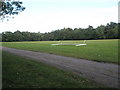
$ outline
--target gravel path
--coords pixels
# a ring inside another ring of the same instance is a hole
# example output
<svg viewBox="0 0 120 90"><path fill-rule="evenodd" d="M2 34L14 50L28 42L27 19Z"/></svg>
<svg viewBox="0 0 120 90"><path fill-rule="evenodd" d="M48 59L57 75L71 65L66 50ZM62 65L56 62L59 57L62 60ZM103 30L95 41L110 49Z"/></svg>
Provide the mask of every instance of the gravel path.
<svg viewBox="0 0 120 90"><path fill-rule="evenodd" d="M5 51L21 56L33 59L34 60L36 60L47 64L50 65L66 70L77 73L78 74L81 76L88 78L97 82L98 83L111 87L119 88L118 87L118 78L120 81L120 78L118 76L118 67L120 67L116 64L111 64L99 62L92 61L80 59L72 58L73 57L68 57L56 55L46 53L36 52L24 50L15 49L11 48L4 47L0 47L3 51Z"/></svg>

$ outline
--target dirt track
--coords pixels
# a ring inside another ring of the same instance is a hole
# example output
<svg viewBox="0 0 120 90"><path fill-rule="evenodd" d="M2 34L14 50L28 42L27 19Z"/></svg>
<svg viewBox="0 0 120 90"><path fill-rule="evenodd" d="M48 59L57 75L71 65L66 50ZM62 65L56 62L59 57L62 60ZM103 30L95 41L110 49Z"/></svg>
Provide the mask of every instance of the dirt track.
<svg viewBox="0 0 120 90"><path fill-rule="evenodd" d="M36 60L47 64L50 65L66 70L77 73L78 74L81 76L83 76L92 80L96 81L96 82L107 86L112 87L118 88L118 79L120 80L120 78L118 78L118 66L117 64L111 64L98 62L86 60L73 58L69 57L62 56L50 54L46 53L36 52L24 50L15 49L4 47L0 47L1 50L2 48L4 52L5 51L21 56L33 59L34 60Z"/></svg>

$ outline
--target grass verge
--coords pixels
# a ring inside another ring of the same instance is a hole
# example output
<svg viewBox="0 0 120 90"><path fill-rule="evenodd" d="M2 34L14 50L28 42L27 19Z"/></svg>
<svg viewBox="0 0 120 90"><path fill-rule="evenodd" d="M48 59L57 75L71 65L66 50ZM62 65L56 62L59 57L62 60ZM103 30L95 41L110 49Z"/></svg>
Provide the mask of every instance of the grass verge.
<svg viewBox="0 0 120 90"><path fill-rule="evenodd" d="M72 73L61 70L51 66L46 65L42 63L25 58L15 55L5 52L3 52L3 58L2 62L3 70L3 78L2 76L3 84L2 82L3 88L99 88L104 86L99 85L94 82L79 76Z"/></svg>

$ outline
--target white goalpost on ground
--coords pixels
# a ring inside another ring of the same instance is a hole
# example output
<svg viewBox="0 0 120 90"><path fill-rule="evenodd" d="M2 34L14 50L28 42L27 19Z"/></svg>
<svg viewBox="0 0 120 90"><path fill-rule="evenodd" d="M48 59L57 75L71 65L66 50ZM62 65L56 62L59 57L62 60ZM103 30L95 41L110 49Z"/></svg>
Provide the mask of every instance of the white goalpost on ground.
<svg viewBox="0 0 120 90"><path fill-rule="evenodd" d="M83 46L87 45L86 42L86 40L84 40L83 43L79 44L66 43L62 43L60 40L58 44L50 44L53 45L72 45L79 46Z"/></svg>

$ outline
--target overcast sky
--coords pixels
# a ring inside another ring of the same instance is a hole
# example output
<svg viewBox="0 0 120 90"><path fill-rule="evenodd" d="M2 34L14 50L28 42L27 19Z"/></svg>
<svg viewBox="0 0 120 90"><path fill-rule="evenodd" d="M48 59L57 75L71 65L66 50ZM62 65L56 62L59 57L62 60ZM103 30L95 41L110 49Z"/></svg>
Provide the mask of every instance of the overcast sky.
<svg viewBox="0 0 120 90"><path fill-rule="evenodd" d="M9 31L13 32L17 30L24 31L35 32L39 32L43 33L46 32L50 32L50 31L69 27L72 28L86 28L90 25L94 27L95 28L100 25L105 25L110 22L118 22L118 1L120 0L21 0L19 1L23 1L23 6L27 7L26 8L25 11L22 12L13 19L11 19L8 21L0 22L0 32Z"/></svg>

